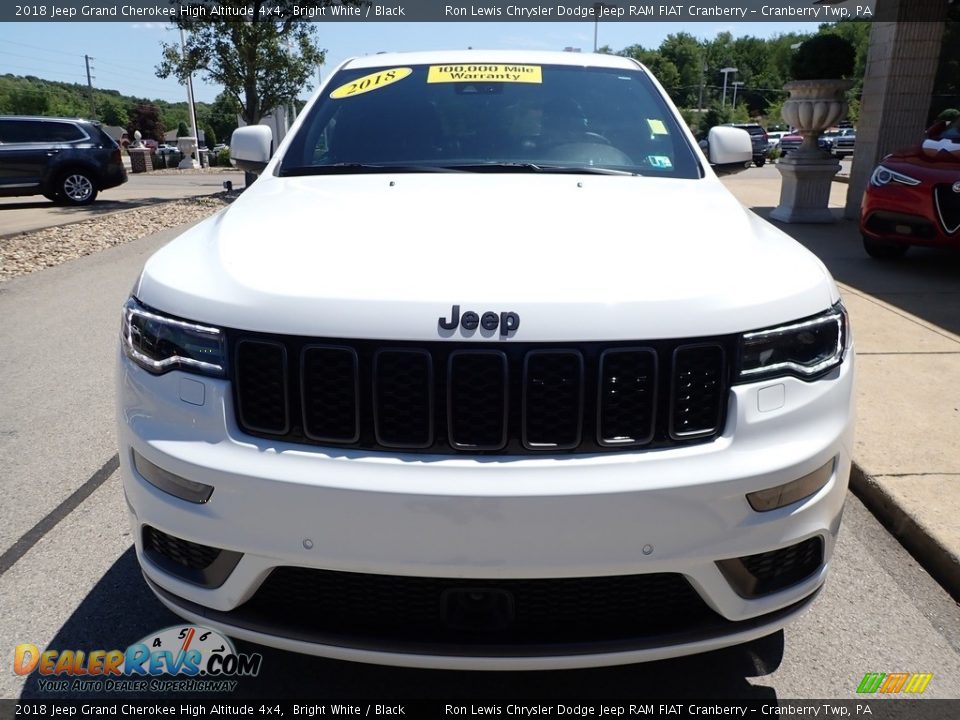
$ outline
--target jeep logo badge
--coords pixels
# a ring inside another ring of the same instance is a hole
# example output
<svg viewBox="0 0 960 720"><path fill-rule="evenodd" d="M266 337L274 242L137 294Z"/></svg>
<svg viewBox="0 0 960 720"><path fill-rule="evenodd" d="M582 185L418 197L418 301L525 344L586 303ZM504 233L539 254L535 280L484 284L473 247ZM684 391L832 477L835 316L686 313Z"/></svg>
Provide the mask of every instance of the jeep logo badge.
<svg viewBox="0 0 960 720"><path fill-rule="evenodd" d="M451 311L449 320L442 316L438 318L439 328L445 330L455 330L458 325L465 331L473 331L480 327L485 330L492 331L499 327L501 337L505 337L519 328L520 322L519 314L512 312L502 312L498 314L489 310L480 315L473 311L464 312L461 317L460 305L453 305Z"/></svg>
<svg viewBox="0 0 960 720"><path fill-rule="evenodd" d="M954 183L952 187L953 192L956 193L960 194L960 181L959 181L955 183Z"/></svg>

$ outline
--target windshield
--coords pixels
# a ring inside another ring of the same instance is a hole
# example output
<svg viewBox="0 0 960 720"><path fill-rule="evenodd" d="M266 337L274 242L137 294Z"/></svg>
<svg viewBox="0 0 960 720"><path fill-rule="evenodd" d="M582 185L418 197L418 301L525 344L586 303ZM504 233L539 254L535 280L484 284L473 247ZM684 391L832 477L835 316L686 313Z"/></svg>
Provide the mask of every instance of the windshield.
<svg viewBox="0 0 960 720"><path fill-rule="evenodd" d="M594 172L700 178L700 164L663 100L644 71L555 65L418 65L344 70L336 74L312 108L280 164L279 175L292 175L349 172L456 170L466 171L567 172Z"/></svg>

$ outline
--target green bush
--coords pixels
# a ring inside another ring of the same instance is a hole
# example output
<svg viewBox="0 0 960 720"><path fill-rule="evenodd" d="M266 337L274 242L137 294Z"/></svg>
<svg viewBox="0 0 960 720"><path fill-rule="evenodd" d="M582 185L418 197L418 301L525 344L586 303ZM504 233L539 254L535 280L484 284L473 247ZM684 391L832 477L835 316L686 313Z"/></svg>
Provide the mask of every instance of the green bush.
<svg viewBox="0 0 960 720"><path fill-rule="evenodd" d="M219 151L216 155L216 165L218 166L231 167L230 158L230 151L227 147Z"/></svg>
<svg viewBox="0 0 960 720"><path fill-rule="evenodd" d="M853 74L856 58L855 48L849 40L836 34L824 33L815 36L803 42L791 58L791 75L793 80L835 79L846 78Z"/></svg>

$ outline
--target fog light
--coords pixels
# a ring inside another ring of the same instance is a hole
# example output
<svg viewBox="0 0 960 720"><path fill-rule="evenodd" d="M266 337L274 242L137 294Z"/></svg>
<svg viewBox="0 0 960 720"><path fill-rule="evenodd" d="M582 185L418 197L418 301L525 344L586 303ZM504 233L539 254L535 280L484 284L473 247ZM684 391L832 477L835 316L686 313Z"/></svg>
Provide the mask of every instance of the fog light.
<svg viewBox="0 0 960 720"><path fill-rule="evenodd" d="M767 512L799 501L813 495L826 485L834 471L836 458L833 458L824 465L813 472L798 479L779 486L750 493L746 497L752 508L758 512Z"/></svg>
<svg viewBox="0 0 960 720"><path fill-rule="evenodd" d="M166 471L147 460L135 451L132 451L133 461L136 470L147 482L161 490L187 501L201 504L207 502L212 494L214 487L195 482Z"/></svg>

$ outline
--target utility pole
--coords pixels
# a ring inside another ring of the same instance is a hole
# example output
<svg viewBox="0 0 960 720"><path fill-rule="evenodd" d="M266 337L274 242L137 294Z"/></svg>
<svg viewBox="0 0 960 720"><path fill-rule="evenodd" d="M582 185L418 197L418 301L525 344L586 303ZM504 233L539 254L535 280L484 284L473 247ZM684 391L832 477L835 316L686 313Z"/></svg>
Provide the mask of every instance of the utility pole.
<svg viewBox="0 0 960 720"><path fill-rule="evenodd" d="M698 105L698 113L702 113L703 109L703 103L705 84L705 75L707 68L706 62L702 61L701 67L700 80L699 98Z"/></svg>
<svg viewBox="0 0 960 720"><path fill-rule="evenodd" d="M91 112L91 120L96 120L96 109L94 97L90 64L90 60L95 59L85 54L84 56L85 60L89 99Z"/></svg>
<svg viewBox="0 0 960 720"><path fill-rule="evenodd" d="M187 75L188 106L191 122L191 134L196 143L197 164L200 165L199 138L195 112L194 99L192 83L192 72ZM187 56L184 30L180 27L181 47L184 59L186 60Z"/></svg>

